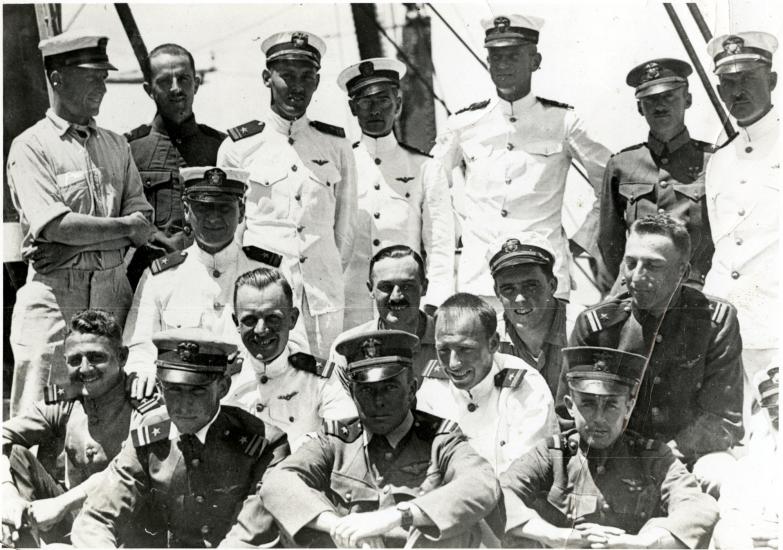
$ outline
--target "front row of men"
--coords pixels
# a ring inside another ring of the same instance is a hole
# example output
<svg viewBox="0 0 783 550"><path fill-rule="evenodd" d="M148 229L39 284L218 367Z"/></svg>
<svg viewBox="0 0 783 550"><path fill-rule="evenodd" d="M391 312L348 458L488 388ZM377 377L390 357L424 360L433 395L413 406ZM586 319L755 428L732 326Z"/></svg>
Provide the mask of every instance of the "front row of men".
<svg viewBox="0 0 783 550"><path fill-rule="evenodd" d="M467 546L498 539L516 545L534 540L546 545L704 546L717 519L716 497L719 478L727 478L725 464L709 456L729 448L741 437L739 338L733 309L681 284L687 279L688 237L685 227L662 216L638 221L631 229L624 266L630 294L587 310L577 321L573 341L581 346L562 351L563 374L554 403L541 374L517 357L496 353L500 345L493 309L474 296L458 293L443 304L433 320L417 309L426 281L419 256L402 246L373 258L370 282L381 317L365 330L339 338L328 364L296 351L287 338L298 319L290 287L276 269L263 267L242 275L234 286L234 315L246 353L244 371L232 382L230 365L238 347L199 329L172 329L155 335L158 395L139 401L128 398L119 326L111 315L90 310L73 318L64 353L72 384L82 395L66 395L9 420L3 427L3 523L9 537L23 525L36 525L47 541L67 534L75 511L82 509L71 530L71 541L79 546L260 544L327 545L398 545L413 537L428 545ZM490 261L497 281L506 270L551 274L551 253L520 238L506 240ZM505 312L506 330L524 338L524 319L536 277L514 295L495 284L513 310ZM53 468L26 449L54 444L66 448L66 483L58 484ZM699 327L699 346L679 344L671 325ZM770 539L770 521L744 526L755 536ZM553 403L563 406L561 421L575 427L557 436ZM761 404L772 407L774 384L764 381ZM438 356L422 363L416 334L424 334L424 352ZM145 539L128 528L143 526ZM628 424L638 432L621 435ZM695 432L709 428L710 438Z"/></svg>

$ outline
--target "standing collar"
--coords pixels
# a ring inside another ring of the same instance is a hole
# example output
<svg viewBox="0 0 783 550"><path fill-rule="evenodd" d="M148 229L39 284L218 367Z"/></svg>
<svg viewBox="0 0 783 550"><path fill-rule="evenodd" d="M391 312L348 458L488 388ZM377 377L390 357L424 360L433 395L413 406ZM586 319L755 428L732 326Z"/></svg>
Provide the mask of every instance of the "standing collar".
<svg viewBox="0 0 783 550"><path fill-rule="evenodd" d="M155 116L152 122L152 126L157 132L166 134L172 137L188 137L197 133L198 131L198 127L195 120L195 116L192 114L180 124L175 123L166 119L158 112Z"/></svg>
<svg viewBox="0 0 783 550"><path fill-rule="evenodd" d="M396 448L399 443L408 433L413 426L414 420L412 412L408 411L407 415L400 425L385 435L386 439L393 448ZM364 444L365 448L371 440L373 435L372 433L365 429L364 432Z"/></svg>
<svg viewBox="0 0 783 550"><path fill-rule="evenodd" d="M370 155L374 155L377 153L387 153L398 147L398 142L392 130L390 133L383 137L376 138L363 134L360 141L365 147Z"/></svg>
<svg viewBox="0 0 783 550"><path fill-rule="evenodd" d="M209 422L195 433L196 436L202 444L205 444L207 434L209 429L219 416L221 408L219 406L215 414ZM175 425L172 421L169 433L169 440L175 440L180 437L180 433Z"/></svg>
<svg viewBox="0 0 783 550"><path fill-rule="evenodd" d="M536 97L531 91L527 95L515 101L510 102L499 97L497 98L502 108L504 114L508 116L516 114L523 110L529 109L534 106L537 101Z"/></svg>
<svg viewBox="0 0 783 550"><path fill-rule="evenodd" d="M690 141L690 136L687 127L683 127L682 131L666 142L659 139L650 131L648 135L647 145L653 152L657 156L662 156L665 152L672 153Z"/></svg>
<svg viewBox="0 0 783 550"><path fill-rule="evenodd" d="M287 119L270 110L267 120L272 128L279 133L288 136L294 135L299 132L304 128L308 127L310 121L306 114L293 121Z"/></svg>
<svg viewBox="0 0 783 550"><path fill-rule="evenodd" d="M743 144L750 143L757 141L778 130L780 126L780 120L779 115L774 105L767 114L757 121L749 126L745 127L737 126L739 136L742 140Z"/></svg>
<svg viewBox="0 0 783 550"><path fill-rule="evenodd" d="M194 241L189 250L189 254L193 254L200 262L211 270L216 269L222 272L236 263L239 256L240 248L238 241L234 239L224 248L215 254L211 254L201 248Z"/></svg>

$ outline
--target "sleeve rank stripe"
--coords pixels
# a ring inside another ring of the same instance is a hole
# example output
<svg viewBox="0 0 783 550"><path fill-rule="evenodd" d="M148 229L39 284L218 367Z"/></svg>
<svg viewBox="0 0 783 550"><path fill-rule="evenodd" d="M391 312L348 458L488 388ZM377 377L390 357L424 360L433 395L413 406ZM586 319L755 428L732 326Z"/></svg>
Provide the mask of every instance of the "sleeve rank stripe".
<svg viewBox="0 0 783 550"><path fill-rule="evenodd" d="M256 433L251 439L245 448L245 454L250 456L254 456L262 450L265 439L262 435Z"/></svg>
<svg viewBox="0 0 783 550"><path fill-rule="evenodd" d="M728 306L721 302L715 302L715 310L712 316L712 321L719 324L723 322L725 318L728 311Z"/></svg>
<svg viewBox="0 0 783 550"><path fill-rule="evenodd" d="M152 398L147 400L146 400L139 405L136 410L140 413L144 414L158 407L159 403L157 399Z"/></svg>
<svg viewBox="0 0 783 550"><path fill-rule="evenodd" d="M602 325L599 319L598 314L596 310L591 310L586 313L586 317L592 331L596 332L602 329Z"/></svg>
<svg viewBox="0 0 783 550"><path fill-rule="evenodd" d="M440 425L437 433L449 433L458 427L458 423L452 420L444 419Z"/></svg>

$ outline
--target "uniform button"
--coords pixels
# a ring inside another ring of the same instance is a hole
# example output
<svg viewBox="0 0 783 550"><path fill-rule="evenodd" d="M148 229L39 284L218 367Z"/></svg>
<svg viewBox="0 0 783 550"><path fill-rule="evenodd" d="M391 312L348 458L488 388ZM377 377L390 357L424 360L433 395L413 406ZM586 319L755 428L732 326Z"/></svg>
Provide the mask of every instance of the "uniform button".
<svg viewBox="0 0 783 550"><path fill-rule="evenodd" d="M502 217L506 217L508 214L507 210L503 209L500 213Z"/></svg>
<svg viewBox="0 0 783 550"><path fill-rule="evenodd" d="M601 474L605 473L605 468L603 465L599 465L596 469L597 474L601 475Z"/></svg>
<svg viewBox="0 0 783 550"><path fill-rule="evenodd" d="M216 270L213 270L212 274L215 278L219 278L221 276L221 272L219 270L215 269Z"/></svg>
<svg viewBox="0 0 783 550"><path fill-rule="evenodd" d="M389 460L393 457L393 453L389 452L387 452L384 454L384 458L387 460ZM385 492L389 492L388 491L386 487L384 488Z"/></svg>
<svg viewBox="0 0 783 550"><path fill-rule="evenodd" d="M741 184L746 184L747 182L747 180L743 180L745 179L741 180L738 182Z"/></svg>
<svg viewBox="0 0 783 550"><path fill-rule="evenodd" d="M663 208L659 208L658 211L659 214L663 214L667 211Z"/></svg>
<svg viewBox="0 0 783 550"><path fill-rule="evenodd" d="M177 144L181 144L182 143L182 139L181 138L177 138L176 141Z"/></svg>
<svg viewBox="0 0 783 550"><path fill-rule="evenodd" d="M374 239L373 241L373 245L375 246L379 246L380 244L380 240L378 239Z"/></svg>
<svg viewBox="0 0 783 550"><path fill-rule="evenodd" d="M345 494L345 496L346 500L350 501L352 497L352 493L350 491Z"/></svg>
<svg viewBox="0 0 783 550"><path fill-rule="evenodd" d="M296 419L292 416L290 416L289 419L290 422L294 422L295 420Z"/></svg>
<svg viewBox="0 0 783 550"><path fill-rule="evenodd" d="M735 242L737 246L738 245L742 245L744 241L743 240L742 238L737 238Z"/></svg>
<svg viewBox="0 0 783 550"><path fill-rule="evenodd" d="M665 188L669 185L668 181L664 180L660 182L660 187Z"/></svg>
<svg viewBox="0 0 783 550"><path fill-rule="evenodd" d="M213 308L217 310L222 308L223 306L222 304L218 302L214 302L213 304Z"/></svg>
<svg viewBox="0 0 783 550"><path fill-rule="evenodd" d="M661 334L660 333L656 335L655 340L658 343L662 342L663 338Z"/></svg>
<svg viewBox="0 0 783 550"><path fill-rule="evenodd" d="M507 145L507 149L510 151L514 149L514 145L512 143L508 143Z"/></svg>
<svg viewBox="0 0 783 550"><path fill-rule="evenodd" d="M299 261L301 262L299 263L304 263L306 261L307 257L305 256L300 256Z"/></svg>
<svg viewBox="0 0 783 550"><path fill-rule="evenodd" d="M605 503L602 507L603 511L605 512L609 512L611 509L608 503Z"/></svg>
<svg viewBox="0 0 783 550"><path fill-rule="evenodd" d="M657 376L653 379L653 384L659 384L661 382L661 378Z"/></svg>
<svg viewBox="0 0 783 550"><path fill-rule="evenodd" d="M511 184L512 180L511 178L507 178L505 181L506 184L509 185Z"/></svg>
<svg viewBox="0 0 783 550"><path fill-rule="evenodd" d="M751 153L753 151L753 147L751 146L749 146L745 148L745 152L747 153Z"/></svg>
<svg viewBox="0 0 783 550"><path fill-rule="evenodd" d="M380 189L380 185L376 183L374 186L375 191L376 190L379 190Z"/></svg>
<svg viewBox="0 0 783 550"><path fill-rule="evenodd" d="M379 212L375 212L373 215L375 219L379 219L380 215L380 213Z"/></svg>
<svg viewBox="0 0 783 550"><path fill-rule="evenodd" d="M512 123L517 121L517 118L513 116L512 115L509 119L510 123L511 121Z"/></svg>
<svg viewBox="0 0 783 550"><path fill-rule="evenodd" d="M288 143L291 145L293 145L295 141L292 137L289 137L288 139Z"/></svg>
<svg viewBox="0 0 783 550"><path fill-rule="evenodd" d="M731 273L731 277L736 280L737 279L740 277L740 273L736 271L734 271Z"/></svg>
<svg viewBox="0 0 783 550"><path fill-rule="evenodd" d="M200 532L204 535L207 535L210 531L210 529L208 525L204 525L200 528Z"/></svg>
<svg viewBox="0 0 783 550"><path fill-rule="evenodd" d="M410 198L410 193L408 192L406 192L405 195L406 198Z"/></svg>
<svg viewBox="0 0 783 550"><path fill-rule="evenodd" d="M295 171L299 170L298 169L297 165L292 165L291 168L291 170L295 172Z"/></svg>
<svg viewBox="0 0 783 550"><path fill-rule="evenodd" d="M305 227L306 226L300 225L298 226L297 227L297 232L299 232L301 233Z"/></svg>
<svg viewBox="0 0 783 550"><path fill-rule="evenodd" d="M264 183L265 186L269 186L269 181L267 181L265 182Z"/></svg>
<svg viewBox="0 0 783 550"><path fill-rule="evenodd" d="M200 460L197 458L195 458L191 460L191 466L195 467L194 468L199 466L200 464Z"/></svg>
<svg viewBox="0 0 783 550"><path fill-rule="evenodd" d="M702 386L702 385L699 381L699 383L696 383L695 387L698 391Z"/></svg>
<svg viewBox="0 0 783 550"><path fill-rule="evenodd" d="M467 406L467 410L470 412L474 412L477 408L477 405L473 403L469 403Z"/></svg>
<svg viewBox="0 0 783 550"><path fill-rule="evenodd" d="M195 498L196 502L199 504L203 504L205 500L205 498L201 495L197 495Z"/></svg>
<svg viewBox="0 0 783 550"><path fill-rule="evenodd" d="M745 210L743 209L739 209L738 211L738 215L740 216L744 216L745 214Z"/></svg>
<svg viewBox="0 0 783 550"><path fill-rule="evenodd" d="M297 193L294 197L296 201L300 201L301 199L301 195Z"/></svg>
<svg viewBox="0 0 783 550"><path fill-rule="evenodd" d="M639 515L639 517L643 519L645 518L647 514L644 512L640 512Z"/></svg>
<svg viewBox="0 0 783 550"><path fill-rule="evenodd" d="M669 160L667 157L664 157L660 159L660 162L665 165L668 164Z"/></svg>
<svg viewBox="0 0 783 550"><path fill-rule="evenodd" d="M264 375L263 374L260 378L260 383L263 384L267 383L269 380L268 376Z"/></svg>
<svg viewBox="0 0 783 550"><path fill-rule="evenodd" d="M651 414L654 416L659 416L660 414L660 409L657 407L652 407L651 410Z"/></svg>
<svg viewBox="0 0 783 550"><path fill-rule="evenodd" d="M381 160L380 158L375 158L374 161L376 165L380 165L382 161Z"/></svg>
<svg viewBox="0 0 783 550"><path fill-rule="evenodd" d="M499 446L505 446L506 442L502 440L499 442Z"/></svg>

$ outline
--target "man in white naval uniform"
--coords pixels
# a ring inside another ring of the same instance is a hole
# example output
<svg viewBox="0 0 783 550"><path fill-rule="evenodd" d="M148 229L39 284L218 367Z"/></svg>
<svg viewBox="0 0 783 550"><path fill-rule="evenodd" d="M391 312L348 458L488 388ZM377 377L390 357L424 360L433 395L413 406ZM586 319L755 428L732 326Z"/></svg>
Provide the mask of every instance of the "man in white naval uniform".
<svg viewBox="0 0 783 550"><path fill-rule="evenodd" d="M357 415L354 403L341 382L331 363L299 351L289 340L289 334L299 318L298 308L293 304L293 292L288 282L278 269L264 266L237 278L234 293L235 322L241 335L243 362L242 383L235 379L226 401L239 405L261 419L285 432L293 452L303 443L305 435L318 430L324 419L337 420Z"/></svg>
<svg viewBox="0 0 783 550"><path fill-rule="evenodd" d="M357 119L362 131L361 139L353 145L358 175L358 211L353 255L345 275L345 296L346 302L344 330L350 329L373 319L373 300L365 286L371 257L386 246L404 244L426 258L426 269L430 283L429 291L422 303L432 311L454 292L454 223L447 179L441 164L433 163L428 154L398 141L393 131L394 122L403 109L400 81L406 70L405 65L393 58L371 58L350 66L340 73L337 84L348 93L351 112Z"/></svg>
<svg viewBox="0 0 783 550"><path fill-rule="evenodd" d="M150 394L155 381L157 350L151 338L158 332L174 328L203 328L238 344L239 340L232 319L232 295L235 281L239 275L263 265L268 259L265 252L253 247L242 248L234 236L243 214L243 199L248 173L240 170L208 167L190 167L179 170L184 187L183 196L185 220L193 227L195 242L188 248L157 259L144 272L136 290L124 330L123 339L130 351L125 371L139 373L138 387L132 388L132 394L137 397ZM300 323L297 329L297 343L307 352L305 329Z"/></svg>
<svg viewBox="0 0 783 550"><path fill-rule="evenodd" d="M263 121L252 121L229 130L229 137L218 150L218 164L250 171L246 202L246 225L242 241L281 256L283 260L269 265L281 267L293 286L296 306L300 308L311 348L316 353L325 357L332 342L342 330L344 301L343 273L350 260L353 245L356 210L356 169L352 151L343 129L308 119L306 110L319 82L318 72L325 45L317 36L304 32L282 32L267 38L261 46L266 55L267 65L263 72L263 82L271 90L271 110Z"/></svg>
<svg viewBox="0 0 783 550"><path fill-rule="evenodd" d="M558 432L553 398L543 377L523 360L514 356L497 353L499 342L496 314L493 308L483 300L470 294L458 293L446 300L436 312L435 338L439 364L433 364L425 371L423 383L417 394L417 409L456 421L467 436L474 449L491 464L498 475L504 472L514 460L529 450L540 441Z"/></svg>
<svg viewBox="0 0 783 550"><path fill-rule="evenodd" d="M778 43L774 36L760 32L743 32L714 38L708 45L720 83L718 90L732 117L736 119L739 133L733 141L715 153L707 167L705 184L709 217L715 249L712 266L705 280L704 293L726 299L736 307L743 345L742 357L745 383L743 416L746 427L752 426L749 416L753 393L752 381L755 374L777 358L782 324L780 292L780 219L781 183L780 114L773 106L770 95L777 82L777 74L772 71L772 58Z"/></svg>
<svg viewBox="0 0 783 550"><path fill-rule="evenodd" d="M569 271L570 256L568 244L562 225L562 208L567 175L573 158L584 166L597 196L601 186L603 171L611 152L590 137L571 106L534 96L531 92L531 74L538 69L542 58L536 47L543 20L535 17L508 15L482 21L491 76L499 97L473 104L449 119L448 129L439 139L431 152L435 159L441 160L450 178L455 167L464 165L464 200L455 200L455 204L464 204L464 210L460 212L462 248L457 278L457 290L482 296L494 304L493 282L485 259L487 247L503 233L538 230L548 238L556 256L555 272L558 282L556 297L567 300L571 289ZM597 203L574 241L596 258Z"/></svg>

